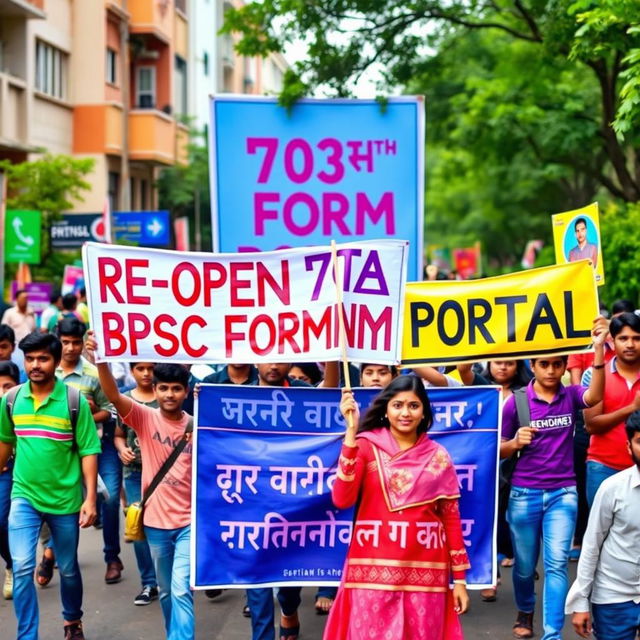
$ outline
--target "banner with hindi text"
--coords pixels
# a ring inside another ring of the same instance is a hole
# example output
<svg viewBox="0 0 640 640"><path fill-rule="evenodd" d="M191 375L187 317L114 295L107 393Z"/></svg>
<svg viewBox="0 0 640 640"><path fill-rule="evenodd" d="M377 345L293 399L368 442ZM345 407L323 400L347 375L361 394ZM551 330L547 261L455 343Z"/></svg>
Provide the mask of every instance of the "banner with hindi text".
<svg viewBox="0 0 640 640"><path fill-rule="evenodd" d="M191 573L192 586L199 589L291 585L338 585L354 522L352 509L341 511L332 506L331 493L345 426L338 409L340 393L339 389L291 388L227 385L201 385L197 402L194 450ZM498 387L429 388L435 423L429 435L446 447L455 464L461 490L462 529L472 567L467 576L469 584L482 589L495 583L495 527L497 466L500 420ZM382 528L382 522L372 521L351 544L374 546L383 538L394 534ZM424 545L439 544L430 523L407 523L403 530ZM380 390L355 389L355 397L363 410Z"/></svg>

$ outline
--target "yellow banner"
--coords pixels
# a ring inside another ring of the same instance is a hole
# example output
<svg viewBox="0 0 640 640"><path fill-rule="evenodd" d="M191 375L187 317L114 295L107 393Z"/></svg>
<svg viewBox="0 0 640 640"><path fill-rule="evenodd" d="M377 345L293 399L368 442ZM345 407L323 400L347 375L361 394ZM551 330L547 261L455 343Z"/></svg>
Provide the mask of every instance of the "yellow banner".
<svg viewBox="0 0 640 640"><path fill-rule="evenodd" d="M594 203L585 207L571 211L552 215L552 222L556 260L557 265L585 259L591 260L595 274L596 283L599 287L605 284L603 260L600 233L598 204Z"/></svg>
<svg viewBox="0 0 640 640"><path fill-rule="evenodd" d="M511 359L581 352L591 349L591 327L599 311L594 272L589 261L584 260L489 278L470 281L432 281L406 284L405 299L402 362L406 366L423 365L442 365L489 359Z"/></svg>

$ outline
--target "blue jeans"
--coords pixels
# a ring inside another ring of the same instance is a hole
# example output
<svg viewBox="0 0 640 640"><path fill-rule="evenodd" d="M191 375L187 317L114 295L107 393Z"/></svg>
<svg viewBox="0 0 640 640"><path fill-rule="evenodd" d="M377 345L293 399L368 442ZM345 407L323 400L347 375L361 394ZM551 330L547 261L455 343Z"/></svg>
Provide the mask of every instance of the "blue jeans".
<svg viewBox="0 0 640 640"><path fill-rule="evenodd" d="M98 457L98 471L104 482L109 493L109 501L99 498L99 507L101 511L101 518L103 526L104 558L105 563L116 561L120 553L120 492L122 484L122 464L113 443L113 439L104 435L101 441L102 451Z"/></svg>
<svg viewBox="0 0 640 640"><path fill-rule="evenodd" d="M578 498L575 486L548 490L512 486L507 511L515 555L513 574L514 594L518 610L529 613L535 610L535 572L540 550L540 542L542 538L544 568L543 615L544 640L560 640L564 619L564 605L568 590L568 558L576 521Z"/></svg>
<svg viewBox="0 0 640 640"><path fill-rule="evenodd" d="M8 541L8 520L11 502L12 476L12 465L8 465L11 467L6 471L0 474L0 556L5 562L7 569L12 569L12 564Z"/></svg>
<svg viewBox="0 0 640 640"><path fill-rule="evenodd" d="M137 564L141 579L142 587L157 587L156 577L148 541L146 540L134 541L133 543ZM124 478L125 488L127 500L127 505L141 500L141 472L136 471Z"/></svg>
<svg viewBox="0 0 640 640"><path fill-rule="evenodd" d="M252 640L275 640L273 588L263 588L247 589L247 599L251 614L252 632ZM292 615L296 612L301 601L300 593L302 587L279 587L277 597L281 608L284 615Z"/></svg>
<svg viewBox="0 0 640 640"><path fill-rule="evenodd" d="M76 621L82 618L82 581L77 558L77 551L79 536L78 513L61 515L39 512L25 498L16 498L12 500L9 518L9 541L13 563L13 597L18 626L17 637L21 640L37 640L39 620L38 601L33 577L36 565L36 554L39 532L43 522L47 522L55 545L60 578L60 591L63 610L62 614L65 621Z"/></svg>
<svg viewBox="0 0 640 640"><path fill-rule="evenodd" d="M153 560L159 591L159 597L165 623L167 640L193 640L195 632L195 625L193 597L189 584L190 574L190 526L176 529L162 529L145 526L144 529Z"/></svg>
<svg viewBox="0 0 640 640"><path fill-rule="evenodd" d="M632 601L608 604L592 604L592 612L594 629L597 640L634 640L640 631L640 605Z"/></svg>
<svg viewBox="0 0 640 640"><path fill-rule="evenodd" d="M590 508L592 506L597 490L602 482L609 477L619 472L620 471L595 461L589 460L586 463L586 487L587 501Z"/></svg>

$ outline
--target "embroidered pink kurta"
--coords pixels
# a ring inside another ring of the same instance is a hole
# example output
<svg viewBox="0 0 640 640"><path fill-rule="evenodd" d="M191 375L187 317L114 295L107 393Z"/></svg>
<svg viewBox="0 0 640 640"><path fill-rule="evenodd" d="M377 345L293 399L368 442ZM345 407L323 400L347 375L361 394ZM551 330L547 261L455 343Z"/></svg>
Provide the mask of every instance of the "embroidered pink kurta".
<svg viewBox="0 0 640 640"><path fill-rule="evenodd" d="M469 564L462 534L458 505L459 489L454 467L445 449L422 434L415 446L402 452L387 428L359 434L356 448L343 446L332 494L335 505L340 508L351 506L361 499L339 591L330 613L324 635L324 640L359 640L363 639L406 640L455 640L463 637L461 627L454 610L449 586L450 578L463 579Z"/></svg>

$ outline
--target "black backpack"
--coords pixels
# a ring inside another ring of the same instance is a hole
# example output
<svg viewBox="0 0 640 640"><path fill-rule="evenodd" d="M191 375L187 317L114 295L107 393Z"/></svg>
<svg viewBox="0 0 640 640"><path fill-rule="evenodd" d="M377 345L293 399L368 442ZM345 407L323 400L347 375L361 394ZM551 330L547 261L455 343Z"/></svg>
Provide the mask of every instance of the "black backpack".
<svg viewBox="0 0 640 640"><path fill-rule="evenodd" d="M67 402L72 431L74 437L73 444L73 448L76 448L75 436L79 410L80 398L80 393L77 388L65 385L66 390ZM23 385L17 385L9 390L6 395L6 410L9 421L13 430L15 430L15 424L13 418L14 405L19 391Z"/></svg>

